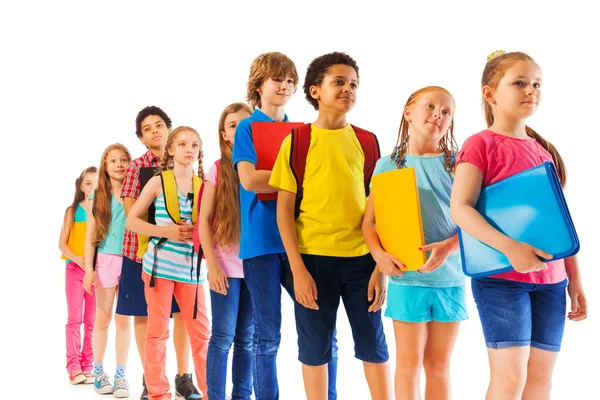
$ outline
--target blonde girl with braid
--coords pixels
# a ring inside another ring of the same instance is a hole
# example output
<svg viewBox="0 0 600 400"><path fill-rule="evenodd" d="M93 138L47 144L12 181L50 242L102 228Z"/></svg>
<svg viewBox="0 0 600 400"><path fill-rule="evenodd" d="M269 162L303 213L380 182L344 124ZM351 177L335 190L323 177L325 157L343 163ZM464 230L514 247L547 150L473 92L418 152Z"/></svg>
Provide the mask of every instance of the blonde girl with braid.
<svg viewBox="0 0 600 400"><path fill-rule="evenodd" d="M198 161L198 175L202 180L204 176L202 161L201 139L197 131L190 127L183 126L175 129L168 136L161 164L161 171L171 170L175 179L181 219L179 223L174 223L167 211L161 176L155 176L149 180L127 216L127 229L151 238L142 262L143 267L142 278L145 284L145 294L148 307L148 326L146 336L144 368L145 381L150 399L171 399L169 383L165 375L166 363L166 344L169 334L169 325L172 297L176 297L190 342L198 386L202 392L206 395L206 359L210 334L203 283L206 275L203 267L199 266L197 256L193 250L193 236L192 211L195 206L193 180L195 175L193 166ZM142 217L153 202L155 209L155 225L144 221ZM189 388L193 392L186 399L200 399L202 395L192 384L191 378ZM177 389L176 398L185 398ZM197 305L197 317L193 315ZM166 241L158 243L164 237Z"/></svg>
<svg viewBox="0 0 600 400"><path fill-rule="evenodd" d="M92 285L95 285L96 301L96 311L94 327L92 335L94 388L97 393L102 394L112 393L116 397L129 397L129 385L125 377L125 372L130 344L131 331L129 317L115 314L115 323L116 371L113 384L109 381L109 377L104 371L103 364L108 338L108 332L113 313L113 307L122 268L122 249L125 226L125 215L121 191L126 171L131 161L130 152L121 144L117 143L107 147L102 155L98 174L97 189L89 196L86 239L84 255L85 271L83 286L88 293L92 294Z"/></svg>
<svg viewBox="0 0 600 400"><path fill-rule="evenodd" d="M526 119L536 111L540 103L543 85L540 66L526 53L497 51L489 55L481 79L481 90L487 129L473 135L466 140L457 157L456 178L451 204L452 217L461 228L470 235L504 254L515 270L471 281L473 296L478 308L488 354L490 369L490 380L486 399L530 399L541 400L550 399L553 371L561 346L566 317L576 322L587 317L587 305L576 256L547 262L541 259L553 259L551 255L526 243L509 238L489 224L475 209L482 188L546 162L552 162L556 167L561 185L565 187L567 179L564 161L554 146L526 124ZM567 291L570 298L570 310L567 314Z"/></svg>
<svg viewBox="0 0 600 400"><path fill-rule="evenodd" d="M417 271L403 271L402 261L383 250L376 229L373 194L369 197L362 227L363 235L380 271L389 277L387 307L384 315L393 319L396 343L395 399L420 399L420 375L423 368L426 376L425 399L449 399L451 394L449 368L450 360L460 323L468 318L465 295L465 278L461 270L456 226L450 217L450 199L454 176L457 147L453 132L455 104L453 96L443 87L429 86L416 91L409 97L403 110L397 142L392 154L381 158L377 164L373 175L403 168L414 168L416 173L425 243L421 248L428 256L426 263ZM402 221L398 221L398 229L402 230Z"/></svg>

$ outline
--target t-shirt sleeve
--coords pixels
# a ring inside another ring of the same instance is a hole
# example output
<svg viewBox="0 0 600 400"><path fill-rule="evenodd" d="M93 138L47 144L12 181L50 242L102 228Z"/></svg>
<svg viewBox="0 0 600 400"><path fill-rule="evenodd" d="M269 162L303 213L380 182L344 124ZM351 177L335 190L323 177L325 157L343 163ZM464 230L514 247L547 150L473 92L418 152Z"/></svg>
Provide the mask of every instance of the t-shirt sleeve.
<svg viewBox="0 0 600 400"><path fill-rule="evenodd" d="M206 175L205 176L205 181L209 182L216 187L217 185L217 170L216 163L214 163L210 168Z"/></svg>
<svg viewBox="0 0 600 400"><path fill-rule="evenodd" d="M291 144L291 135L288 135L284 140L282 144L273 168L269 182L269 185L279 190L283 190L294 193L297 193L297 187L296 180L292 172L289 161L290 160Z"/></svg>
<svg viewBox="0 0 600 400"><path fill-rule="evenodd" d="M237 170L237 164L241 161L247 161L256 166L257 158L256 151L252 140L251 121L250 119L243 119L238 125L236 129L232 155L234 166Z"/></svg>
<svg viewBox="0 0 600 400"><path fill-rule="evenodd" d="M131 162L126 172L121 191L121 197L124 198L128 197L130 198L137 199L140 194L140 172L138 166Z"/></svg>
<svg viewBox="0 0 600 400"><path fill-rule="evenodd" d="M457 163L466 162L471 164L479 168L485 178L488 162L487 157L487 146L483 136L478 134L469 137L464 143L457 155Z"/></svg>

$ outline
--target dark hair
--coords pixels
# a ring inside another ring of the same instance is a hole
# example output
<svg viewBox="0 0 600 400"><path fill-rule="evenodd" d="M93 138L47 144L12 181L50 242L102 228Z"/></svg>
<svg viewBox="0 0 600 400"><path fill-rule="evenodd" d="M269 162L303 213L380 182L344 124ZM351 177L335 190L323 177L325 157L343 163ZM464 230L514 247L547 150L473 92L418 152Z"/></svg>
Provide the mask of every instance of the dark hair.
<svg viewBox="0 0 600 400"><path fill-rule="evenodd" d="M168 115L163 110L158 107L154 106L147 106L138 113L136 117L136 133L137 137L142 138L142 132L141 125L145 118L149 116L154 115L160 117L165 123L168 129L170 129L172 125L172 122Z"/></svg>
<svg viewBox="0 0 600 400"><path fill-rule="evenodd" d="M311 96L310 91L310 86L318 86L322 84L325 75L331 66L336 65L346 65L352 67L356 72L358 79L359 75L359 69L355 60L345 53L339 52L334 52L320 56L312 60L307 70L303 86L306 99L317 111L318 109L318 101Z"/></svg>
<svg viewBox="0 0 600 400"><path fill-rule="evenodd" d="M98 169L94 166L90 166L81 172L80 176L75 180L75 191L73 203L69 206L73 219L77 210L78 206L85 198L85 194L80 188L84 178L86 174L91 173L97 173Z"/></svg>

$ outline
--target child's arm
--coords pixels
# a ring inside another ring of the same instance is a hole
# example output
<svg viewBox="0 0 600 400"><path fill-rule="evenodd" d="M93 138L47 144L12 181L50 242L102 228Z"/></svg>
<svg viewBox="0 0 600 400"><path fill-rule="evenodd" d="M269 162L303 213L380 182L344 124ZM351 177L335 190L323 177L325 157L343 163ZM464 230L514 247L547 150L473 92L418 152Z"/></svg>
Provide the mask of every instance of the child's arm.
<svg viewBox="0 0 600 400"><path fill-rule="evenodd" d="M277 204L277 223L288 258L293 275L294 281L294 291L296 299L303 306L310 309L318 310L319 308L316 302L317 298L317 288L313 278L304 265L298 246L295 219L295 208L296 194L283 190L279 190Z"/></svg>
<svg viewBox="0 0 600 400"><path fill-rule="evenodd" d="M365 214L363 218L362 229L363 236L371 254L379 269L384 275L395 276L402 276L403 274L401 270L404 266L400 260L388 253L382 248L376 229L373 194L367 200Z"/></svg>
<svg viewBox="0 0 600 400"><path fill-rule="evenodd" d="M154 200L158 196L162 190L161 179L159 175L151 178L142 191L139 197L135 202L133 206L130 210L126 220L126 228L131 231L150 237L163 237L173 241L186 242L192 240L193 236L193 225L187 223L183 221L178 224L171 223L169 226L160 226L148 223L141 218Z"/></svg>
<svg viewBox="0 0 600 400"><path fill-rule="evenodd" d="M216 200L216 187L210 182L205 179L200 210L198 218L200 242L207 262L208 270L208 279L210 289L218 293L225 295L227 294L228 282L227 278L218 263L216 254L214 249L213 230L214 213Z"/></svg>
<svg viewBox="0 0 600 400"><path fill-rule="evenodd" d="M451 198L451 217L457 225L471 236L499 251L505 255L514 269L522 273L545 270L548 266L536 256L550 259L552 256L523 242L519 242L501 233L489 224L474 207L479 197L483 180L483 174L479 168L469 162L462 162L457 165Z"/></svg>
<svg viewBox="0 0 600 400"><path fill-rule="evenodd" d="M568 314L569 320L578 321L585 319L587 316L587 301L582 286L577 257L575 255L564 260L568 279L568 292L571 302L571 310Z"/></svg>
<svg viewBox="0 0 600 400"><path fill-rule="evenodd" d="M444 264L447 259L449 254L459 250L458 234L456 234L445 240L428 244L421 247L420 250L425 251L431 251L426 263L417 271L421 273L429 273L434 271Z"/></svg>
<svg viewBox="0 0 600 400"><path fill-rule="evenodd" d="M84 250L85 275L83 281L83 288L90 294L92 294L92 286L95 285L95 276L93 268L93 262L95 250L94 246L92 244L92 239L94 235L96 227L95 226L95 219L92 213L94 199L89 199L87 206L87 217L86 236Z"/></svg>
<svg viewBox="0 0 600 400"><path fill-rule="evenodd" d="M84 257L75 255L68 246L68 241L69 237L73 224L73 215L70 206L65 212L63 223L60 234L59 238L59 242L58 246L62 254L67 258L73 262L82 269L84 270Z"/></svg>
<svg viewBox="0 0 600 400"><path fill-rule="evenodd" d="M273 193L278 190L268 185L271 175L271 171L263 170L256 170L255 165L247 161L240 161L237 165L238 172L241 184L245 190L254 192L255 193Z"/></svg>

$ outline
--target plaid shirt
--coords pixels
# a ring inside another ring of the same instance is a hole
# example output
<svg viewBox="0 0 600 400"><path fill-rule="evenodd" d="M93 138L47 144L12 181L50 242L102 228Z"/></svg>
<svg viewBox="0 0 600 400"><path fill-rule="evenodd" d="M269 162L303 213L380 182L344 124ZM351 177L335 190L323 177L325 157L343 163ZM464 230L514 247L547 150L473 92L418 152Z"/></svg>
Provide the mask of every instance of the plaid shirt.
<svg viewBox="0 0 600 400"><path fill-rule="evenodd" d="M140 194L140 168L145 168L150 167L154 168L160 166L161 161L160 157L155 156L149 149L145 154L131 162L126 172L121 191L121 197L123 198L127 197L137 199ZM136 262L141 264L143 260L137 257L138 245L138 241L137 234L126 229L123 242L123 255L128 258Z"/></svg>

